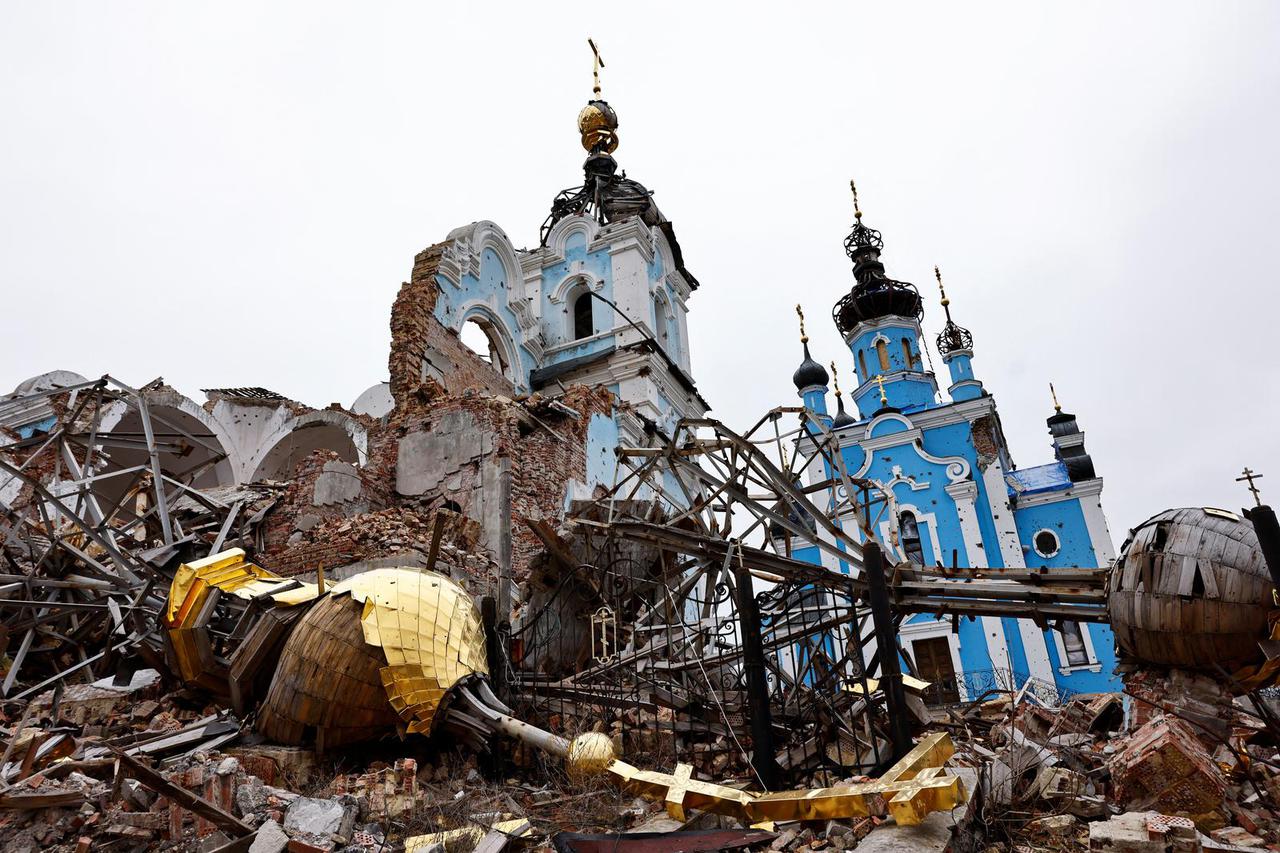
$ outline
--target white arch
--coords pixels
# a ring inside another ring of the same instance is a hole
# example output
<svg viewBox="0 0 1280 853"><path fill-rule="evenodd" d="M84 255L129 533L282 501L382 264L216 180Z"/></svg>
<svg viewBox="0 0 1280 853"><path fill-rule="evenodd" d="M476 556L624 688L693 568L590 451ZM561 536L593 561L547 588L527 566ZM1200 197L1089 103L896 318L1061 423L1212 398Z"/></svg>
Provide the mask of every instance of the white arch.
<svg viewBox="0 0 1280 853"><path fill-rule="evenodd" d="M477 299L470 301L458 307L456 324L453 330L460 335L466 323L478 317L483 319L482 326L500 352L505 369L496 366L494 370L516 385L523 385L523 379L526 375L522 357L513 331L509 329L492 303L492 294L489 301Z"/></svg>
<svg viewBox="0 0 1280 853"><path fill-rule="evenodd" d="M584 234L588 246L600 230L599 224L593 219L585 216L574 215L566 217L557 222L548 236L546 248L557 257L563 259L565 255L567 243L570 237L575 234Z"/></svg>
<svg viewBox="0 0 1280 853"><path fill-rule="evenodd" d="M267 462L277 462L279 453L273 453L292 437L296 444L289 452L290 457L301 452L310 453L317 449L332 449L347 461L363 468L367 462L368 441L366 429L358 422L343 412L325 410L310 412L290 419L275 430L262 442L244 468L246 482L258 481L267 469ZM347 441L334 442L335 430L340 431Z"/></svg>
<svg viewBox="0 0 1280 853"><path fill-rule="evenodd" d="M555 304L567 301L572 293L578 289L580 285L584 285L594 292L600 292L604 284L604 280L586 270L568 273L551 291L548 295L549 301Z"/></svg>
<svg viewBox="0 0 1280 853"><path fill-rule="evenodd" d="M486 219L453 229L445 238L451 244L445 251L437 271L456 287L461 287L461 277L468 275L479 276L484 250L492 249L503 267L503 276L508 292L512 292L522 281L519 262L515 248L505 232L496 224Z"/></svg>

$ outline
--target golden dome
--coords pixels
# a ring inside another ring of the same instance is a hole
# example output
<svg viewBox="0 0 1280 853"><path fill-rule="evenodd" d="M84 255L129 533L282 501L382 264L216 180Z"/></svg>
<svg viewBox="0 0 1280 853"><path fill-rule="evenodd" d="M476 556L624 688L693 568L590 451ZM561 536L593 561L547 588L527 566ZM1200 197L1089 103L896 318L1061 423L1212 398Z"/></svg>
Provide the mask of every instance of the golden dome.
<svg viewBox="0 0 1280 853"><path fill-rule="evenodd" d="M619 141L616 132L618 121L616 113L604 100L592 100L583 108L578 117L578 125L584 149L590 152L598 148L606 153L612 153L618 146Z"/></svg>

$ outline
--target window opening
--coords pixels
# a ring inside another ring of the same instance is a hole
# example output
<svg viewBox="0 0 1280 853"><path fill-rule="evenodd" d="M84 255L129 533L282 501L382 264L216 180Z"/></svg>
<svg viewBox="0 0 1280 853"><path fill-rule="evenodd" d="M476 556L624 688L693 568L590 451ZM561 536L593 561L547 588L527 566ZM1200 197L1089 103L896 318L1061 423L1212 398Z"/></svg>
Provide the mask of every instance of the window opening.
<svg viewBox="0 0 1280 853"><path fill-rule="evenodd" d="M503 360L502 351L498 346L492 330L479 320L473 318L466 321L459 333L461 343L497 371L505 373L507 366Z"/></svg>
<svg viewBox="0 0 1280 853"><path fill-rule="evenodd" d="M924 566L924 557L918 523L913 514L909 512L903 512L899 519L899 532L901 545L908 560Z"/></svg>
<svg viewBox="0 0 1280 853"><path fill-rule="evenodd" d="M1080 624L1073 621L1065 621L1059 624L1067 659L1066 666L1082 666L1090 663Z"/></svg>
<svg viewBox="0 0 1280 853"><path fill-rule="evenodd" d="M585 291L576 298L573 306L574 332L574 340L581 339L592 336L594 332L592 297L590 291Z"/></svg>
<svg viewBox="0 0 1280 853"><path fill-rule="evenodd" d="M890 371L890 361L885 340L881 339L875 342L876 351L882 373Z"/></svg>

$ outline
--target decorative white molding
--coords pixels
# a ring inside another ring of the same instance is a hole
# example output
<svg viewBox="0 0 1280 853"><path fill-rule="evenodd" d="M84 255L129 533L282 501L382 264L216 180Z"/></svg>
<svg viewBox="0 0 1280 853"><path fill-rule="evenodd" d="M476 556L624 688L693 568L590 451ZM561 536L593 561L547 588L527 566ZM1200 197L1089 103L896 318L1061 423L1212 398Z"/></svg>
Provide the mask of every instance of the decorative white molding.
<svg viewBox="0 0 1280 853"><path fill-rule="evenodd" d="M919 322L913 319L894 316L887 316L881 318L865 321L858 324L844 336L846 345L852 347L854 340L870 332L888 328L906 328L914 331L917 338L922 337L923 333Z"/></svg>
<svg viewBox="0 0 1280 853"><path fill-rule="evenodd" d="M974 387L980 390L985 390L981 381L974 379L965 379L951 384L948 388L948 394L953 396L956 389L966 387Z"/></svg>
<svg viewBox="0 0 1280 853"><path fill-rule="evenodd" d="M593 292L600 292L603 288L604 280L585 270L575 270L567 274L551 291L548 295L548 300L555 305L566 302L571 293L579 289L580 284Z"/></svg>
<svg viewBox="0 0 1280 853"><path fill-rule="evenodd" d="M1034 507L1066 501L1079 498L1083 509L1087 502L1086 498L1099 497L1102 489L1103 481L1101 477L1095 479L1073 483L1061 490L1040 492L1029 494L1023 493L1018 495L1017 504L1019 509Z"/></svg>
<svg viewBox="0 0 1280 853"><path fill-rule="evenodd" d="M927 461L944 466L946 476L952 484L969 478L971 467L968 461L962 457L937 457L925 451L922 444L923 438L921 430L912 427L911 421L899 414L888 413L872 420L864 431L864 439L858 443L866 453L865 457L855 477L864 477L876 459L873 451L910 444L919 457ZM869 437L876 425L889 419L895 419L907 425L908 429L882 436Z"/></svg>
<svg viewBox="0 0 1280 853"><path fill-rule="evenodd" d="M928 530L930 543L935 565L944 564L939 540L936 514L922 511L913 504L898 503L892 518L885 518L880 524L880 541L886 543L897 540L899 555L905 559L905 552L902 546L898 520L903 513L910 512L915 518L918 526ZM886 492L890 491L890 484L882 484L881 489ZM899 535L890 537L892 532Z"/></svg>
<svg viewBox="0 0 1280 853"><path fill-rule="evenodd" d="M927 482L917 482L914 477L904 476L900 465L893 465L890 472L894 474L894 478L882 485L882 489L890 489L899 484L906 484L913 491L920 491L928 489L931 483Z"/></svg>
<svg viewBox="0 0 1280 853"><path fill-rule="evenodd" d="M588 248L602 227L590 217L576 215L566 217L557 222L548 235L547 245L535 251L535 256L539 255L538 260L539 266L544 269L565 260L568 240L575 234L583 234Z"/></svg>
<svg viewBox="0 0 1280 853"><path fill-rule="evenodd" d="M588 251L593 252L605 249L611 256L633 249L638 249L646 266L652 263L656 249L652 230L638 217L630 217L601 227L588 246Z"/></svg>
<svg viewBox="0 0 1280 853"><path fill-rule="evenodd" d="M962 356L968 357L971 359L973 357L973 353L971 349L963 348L959 348L942 355L942 360L944 364L949 364L950 361Z"/></svg>

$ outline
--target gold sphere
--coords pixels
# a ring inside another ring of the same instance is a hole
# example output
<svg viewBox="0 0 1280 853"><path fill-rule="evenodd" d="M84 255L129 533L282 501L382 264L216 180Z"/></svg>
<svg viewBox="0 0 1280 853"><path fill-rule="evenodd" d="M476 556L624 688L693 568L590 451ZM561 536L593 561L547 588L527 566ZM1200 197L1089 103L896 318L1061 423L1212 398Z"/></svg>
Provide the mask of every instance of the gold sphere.
<svg viewBox="0 0 1280 853"><path fill-rule="evenodd" d="M616 758L613 741L608 735L598 732L589 732L577 736L570 745L566 761L567 770L570 778L579 781L603 773Z"/></svg>
<svg viewBox="0 0 1280 853"><path fill-rule="evenodd" d="M583 146L588 152L600 145L607 153L612 153L618 147L618 138L616 132L618 121L616 113L605 101L596 100L588 103L581 111L578 117L578 126Z"/></svg>

